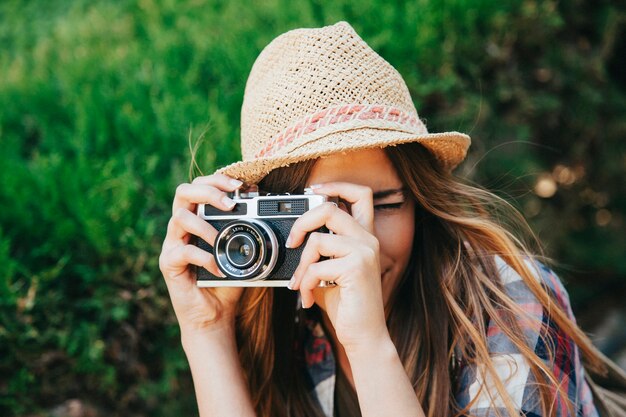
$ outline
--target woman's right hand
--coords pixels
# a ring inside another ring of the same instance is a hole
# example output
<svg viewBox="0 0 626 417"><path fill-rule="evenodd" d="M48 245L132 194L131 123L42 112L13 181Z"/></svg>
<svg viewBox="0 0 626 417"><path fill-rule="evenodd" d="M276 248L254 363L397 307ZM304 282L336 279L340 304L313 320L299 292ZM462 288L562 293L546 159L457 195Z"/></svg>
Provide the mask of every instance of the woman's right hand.
<svg viewBox="0 0 626 417"><path fill-rule="evenodd" d="M223 276L217 267L213 255L190 243L192 236L198 236L212 246L218 231L204 220L195 214L197 205L202 203L211 205L222 210L231 210L234 206L234 201L228 197L226 192L231 192L242 186L241 182L221 174L214 174L209 176L198 177L191 183L182 184L177 187L172 209L172 216L168 225L159 260L160 269L164 277L178 322L183 335L207 331L234 325L235 307L242 293L242 288L201 288L197 286L193 265L207 269L211 274Z"/></svg>

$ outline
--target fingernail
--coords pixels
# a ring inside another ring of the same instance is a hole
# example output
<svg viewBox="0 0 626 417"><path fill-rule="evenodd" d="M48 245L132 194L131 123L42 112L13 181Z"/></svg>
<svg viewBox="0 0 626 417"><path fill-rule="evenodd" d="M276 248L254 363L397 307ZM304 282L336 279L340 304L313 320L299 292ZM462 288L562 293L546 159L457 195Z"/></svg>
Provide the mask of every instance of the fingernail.
<svg viewBox="0 0 626 417"><path fill-rule="evenodd" d="M292 248L292 245L293 241L291 236L288 236L287 241L286 239L285 247L288 248Z"/></svg>
<svg viewBox="0 0 626 417"><path fill-rule="evenodd" d="M236 179L232 179L231 178L230 183L233 187L239 188L244 183L241 181Z"/></svg>
<svg viewBox="0 0 626 417"><path fill-rule="evenodd" d="M287 286L290 290L293 290L293 287L295 283L295 277L292 277L289 282Z"/></svg>
<svg viewBox="0 0 626 417"><path fill-rule="evenodd" d="M223 204L229 208L233 208L234 207L236 203L230 198L226 196L224 196L221 201L222 201Z"/></svg>
<svg viewBox="0 0 626 417"><path fill-rule="evenodd" d="M314 190L317 189L321 188L324 185L322 184L313 184L309 186L309 188Z"/></svg>

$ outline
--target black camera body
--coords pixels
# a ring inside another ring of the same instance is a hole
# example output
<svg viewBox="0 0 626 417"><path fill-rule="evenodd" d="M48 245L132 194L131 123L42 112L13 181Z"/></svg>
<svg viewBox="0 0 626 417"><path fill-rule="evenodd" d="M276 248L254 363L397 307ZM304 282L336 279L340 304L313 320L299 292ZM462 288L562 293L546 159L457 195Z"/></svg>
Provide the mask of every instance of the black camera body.
<svg viewBox="0 0 626 417"><path fill-rule="evenodd" d="M286 287L297 268L304 245L291 249L285 247L286 240L295 221L304 213L328 201L326 196L315 194L309 188L301 195L259 195L255 192L246 194L237 192L231 197L236 203L232 211L223 211L206 204L200 204L197 211L198 215L213 226L218 232L214 247L198 237L195 245L213 254L219 269L226 277L215 276L202 267L197 267L197 285L201 287L216 287L220 286L239 287ZM327 229L320 229L321 232L328 232Z"/></svg>

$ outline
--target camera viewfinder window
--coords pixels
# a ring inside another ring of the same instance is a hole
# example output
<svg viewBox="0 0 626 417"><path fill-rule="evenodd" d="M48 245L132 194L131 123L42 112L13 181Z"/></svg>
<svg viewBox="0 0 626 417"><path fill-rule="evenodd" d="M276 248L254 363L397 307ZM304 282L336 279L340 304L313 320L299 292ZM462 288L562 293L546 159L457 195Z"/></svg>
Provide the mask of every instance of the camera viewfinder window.
<svg viewBox="0 0 626 417"><path fill-rule="evenodd" d="M279 202L279 212L289 214L287 213L292 213L292 202Z"/></svg>

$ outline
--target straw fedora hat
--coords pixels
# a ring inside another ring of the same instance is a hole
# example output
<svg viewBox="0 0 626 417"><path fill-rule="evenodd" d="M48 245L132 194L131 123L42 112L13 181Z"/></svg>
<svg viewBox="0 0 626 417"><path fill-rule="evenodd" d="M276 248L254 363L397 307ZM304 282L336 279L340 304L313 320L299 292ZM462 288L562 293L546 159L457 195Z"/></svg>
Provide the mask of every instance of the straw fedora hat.
<svg viewBox="0 0 626 417"><path fill-rule="evenodd" d="M251 184L256 183L275 168L340 152L418 142L430 150L447 170L452 170L464 159L471 141L469 136L457 132L429 133L418 115L405 82L397 71L365 43L348 23L340 22L335 25L313 29L298 29L287 32L274 39L260 54L253 66L246 85L241 116L241 148L243 159L217 171Z"/></svg>

